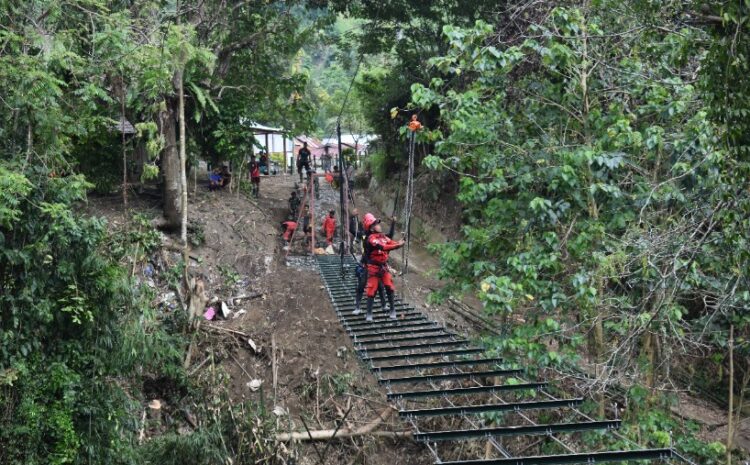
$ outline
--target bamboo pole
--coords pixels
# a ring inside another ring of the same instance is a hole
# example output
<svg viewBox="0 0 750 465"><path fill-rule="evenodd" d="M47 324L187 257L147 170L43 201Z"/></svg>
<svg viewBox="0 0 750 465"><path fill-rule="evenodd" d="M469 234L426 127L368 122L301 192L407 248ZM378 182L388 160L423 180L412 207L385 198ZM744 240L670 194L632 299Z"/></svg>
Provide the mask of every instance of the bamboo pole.
<svg viewBox="0 0 750 465"><path fill-rule="evenodd" d="M732 452L731 452L734 434L733 427L733 407L734 397L733 393L734 385L734 365L733 360L734 328L733 324L730 325L729 346L729 395L728 418L728 422L726 446L726 451L727 465L731 465L732 457Z"/></svg>

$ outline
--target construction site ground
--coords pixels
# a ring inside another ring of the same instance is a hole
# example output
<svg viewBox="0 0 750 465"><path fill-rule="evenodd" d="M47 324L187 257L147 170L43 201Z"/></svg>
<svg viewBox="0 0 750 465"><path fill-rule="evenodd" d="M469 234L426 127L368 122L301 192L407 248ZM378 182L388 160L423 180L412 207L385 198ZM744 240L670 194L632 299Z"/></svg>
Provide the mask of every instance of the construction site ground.
<svg viewBox="0 0 750 465"><path fill-rule="evenodd" d="M225 381L232 401L249 400L274 413L279 431L333 430L345 415L342 427L350 431L366 429L372 434L356 435L327 445L304 442L287 446L299 458L297 464L319 463L319 454L325 452L324 464L418 465L432 463L430 452L404 435L410 430L393 412L375 378L358 360L348 336L339 324L314 262L298 237L288 256L282 245L280 224L288 215L287 200L297 177L281 175L262 178L259 200L231 191L209 192L203 185L191 186L189 216L194 233L202 237L202 244L191 249L191 273L205 277L207 295L212 302L226 301L233 315L227 320L204 321L196 335L188 370L191 376L216 376L216 369L227 375ZM463 315L450 305L430 305L428 295L442 284L430 274L439 265L422 244L415 241L410 250L410 272L395 283L401 298L417 306L435 320L460 333L476 336L480 333L475 321ZM151 258L155 271L151 277L144 273L145 262L136 264L133 271L157 291L156 305L166 312L175 311L181 298L170 286L166 275L179 261L180 253L167 247ZM119 198L97 198L90 201L89 212L108 217L112 235L121 229L133 211L155 219L160 213L159 205L147 195L131 200L131 212L124 213ZM323 218L319 213L338 207L338 193L321 179L321 198L316 208L315 226L319 237ZM366 211L384 216L369 205L364 195L354 194L361 218ZM160 395L168 412L171 399L167 389L154 388L154 395ZM707 418L721 418L722 411L708 407ZM393 255L394 267L401 269L400 252ZM693 403L693 398L684 395L680 402ZM720 429L722 425L712 424L708 428Z"/></svg>

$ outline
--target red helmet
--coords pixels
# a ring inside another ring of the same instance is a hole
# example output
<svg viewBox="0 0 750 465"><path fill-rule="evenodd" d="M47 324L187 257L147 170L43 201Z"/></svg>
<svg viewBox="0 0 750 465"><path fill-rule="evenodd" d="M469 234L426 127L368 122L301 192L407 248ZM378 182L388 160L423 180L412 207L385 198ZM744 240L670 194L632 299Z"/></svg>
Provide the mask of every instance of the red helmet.
<svg viewBox="0 0 750 465"><path fill-rule="evenodd" d="M363 223L363 224L365 231L369 231L371 227L375 224L379 222L379 221L372 213L368 213L364 216Z"/></svg>

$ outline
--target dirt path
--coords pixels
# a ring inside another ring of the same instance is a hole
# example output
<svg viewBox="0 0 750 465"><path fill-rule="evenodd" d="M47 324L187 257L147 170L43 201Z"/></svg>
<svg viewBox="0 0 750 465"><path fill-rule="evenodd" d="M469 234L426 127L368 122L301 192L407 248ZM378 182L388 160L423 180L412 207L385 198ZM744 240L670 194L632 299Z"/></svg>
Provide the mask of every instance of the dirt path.
<svg viewBox="0 0 750 465"><path fill-rule="evenodd" d="M262 178L260 199L256 202L229 192L199 192L191 204L191 217L204 227L205 243L192 251L202 259L202 264L194 263L193 268L207 277L209 294L227 300L233 295L263 293L263 298L241 302L231 310L242 314L234 319L210 323L249 335L261 351L257 355L245 345L230 345L221 364L228 374L233 398L266 403L268 409L280 406L278 422L282 430L305 431L301 416L311 430L333 428L350 407L346 422L347 426L357 427L372 421L386 406L384 393L368 370L360 365L349 340L337 320L317 270L306 265L299 245L292 250L295 266L287 266L280 238L280 224L288 214L287 201L295 180L288 176ZM428 453L409 440L358 438L335 443L328 451L325 464L363 463L378 465L430 463ZM336 200L329 186L323 182L322 196L315 210L324 211L333 207ZM301 464L314 463L318 460L311 445L298 445ZM200 353L194 356L195 364L217 350L212 344L200 344ZM382 425L381 430L400 431L406 429L397 420ZM247 385L253 380L261 380L263 393L252 391ZM272 340L276 347L276 390L274 386ZM318 230L323 218L317 217ZM227 279L236 282L228 287Z"/></svg>
<svg viewBox="0 0 750 465"><path fill-rule="evenodd" d="M369 423L387 408L385 394L369 371L359 363L349 339L339 324L316 269L303 255L306 251L297 245L291 252L293 266L288 266L282 246L279 224L288 214L287 200L296 180L291 176L263 177L260 200L254 201L235 193L191 189L189 213L194 235L202 237L202 244L192 249L191 272L205 278L208 297L213 301L228 302L234 318L205 322L222 330L206 328L199 333L189 372L194 376L209 376L207 361L211 360L227 374L225 381L234 402L245 400L267 411L276 409L278 427L283 431L304 431L303 421L312 430L334 428L347 412L345 426L355 428ZM411 248L410 271L405 278L396 278L396 287L404 299L418 306L433 319L460 333L477 335L477 328L447 305L433 305L428 302L429 293L442 284L430 274L439 266L437 261L422 245L414 243ZM387 438L361 437L335 443L327 452L326 464L431 464L429 451L411 441ZM90 212L108 217L114 232L126 221L118 198L99 198L91 201ZM704 439L720 440L722 412L705 405L707 413L693 412L683 415L706 425ZM320 200L316 201L316 229L320 229L323 212L338 206L338 194L322 181ZM309 443L290 446L298 456L300 465L317 463L317 453ZM160 211L154 201L143 198L133 200L133 207L146 216L157 217ZM366 211L385 216L368 202L363 192L355 192L355 198L362 218ZM159 269L162 273L179 262L178 252L166 252L152 261L165 261ZM378 427L382 431L404 431L409 429L397 420L391 420ZM176 308L175 294L163 286L158 300ZM259 351L253 351L245 337L224 330L238 331L251 339ZM695 399L684 395L679 405L696 405ZM396 268L401 268L401 253L391 255ZM248 385L258 379L262 389L254 391ZM248 299L234 299L257 294L263 297ZM738 442L743 445L746 431L742 431Z"/></svg>

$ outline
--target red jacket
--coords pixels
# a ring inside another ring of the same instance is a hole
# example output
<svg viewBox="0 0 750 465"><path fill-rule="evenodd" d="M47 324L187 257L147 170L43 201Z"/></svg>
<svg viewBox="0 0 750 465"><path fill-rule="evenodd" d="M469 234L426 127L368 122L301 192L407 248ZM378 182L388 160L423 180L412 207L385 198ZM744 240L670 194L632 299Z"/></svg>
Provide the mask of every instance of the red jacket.
<svg viewBox="0 0 750 465"><path fill-rule="evenodd" d="M336 226L336 220L329 215L325 217L325 219L323 223L323 229L328 233L332 234L335 232Z"/></svg>
<svg viewBox="0 0 750 465"><path fill-rule="evenodd" d="M374 233L369 235L366 242L368 254L367 258L368 264L382 265L386 264L389 256L389 251L402 247L400 243L389 238L386 234L380 233Z"/></svg>

